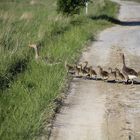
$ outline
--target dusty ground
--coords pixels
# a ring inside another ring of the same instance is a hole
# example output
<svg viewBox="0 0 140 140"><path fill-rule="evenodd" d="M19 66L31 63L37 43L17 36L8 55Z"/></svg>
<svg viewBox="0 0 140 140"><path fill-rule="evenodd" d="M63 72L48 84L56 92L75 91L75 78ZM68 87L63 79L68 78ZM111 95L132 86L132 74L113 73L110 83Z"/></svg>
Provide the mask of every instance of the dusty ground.
<svg viewBox="0 0 140 140"><path fill-rule="evenodd" d="M65 104L62 108L60 113L57 115L52 132L50 140L140 140L140 86L138 82L135 86L100 81L79 79L74 78L70 88L68 97L65 102ZM118 0L113 0L121 4L121 7L119 17L121 21L127 21L127 26L116 26L112 28L108 29L104 31L100 34L97 42L91 45L87 51L83 53L81 60L82 61L88 60L90 64L96 68L97 65L102 65L106 70L109 66L114 67L122 68L122 63L119 55L120 51L125 53L127 65L132 67L139 71L140 67L139 62L140 64L140 4L135 3L131 2L122 2Z"/></svg>

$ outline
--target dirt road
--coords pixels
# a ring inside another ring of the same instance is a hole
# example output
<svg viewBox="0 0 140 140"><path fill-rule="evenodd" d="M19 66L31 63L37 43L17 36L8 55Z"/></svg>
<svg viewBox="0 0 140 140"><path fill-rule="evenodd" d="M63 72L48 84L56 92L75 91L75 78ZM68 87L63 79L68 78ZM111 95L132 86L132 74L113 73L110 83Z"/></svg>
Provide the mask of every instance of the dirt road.
<svg viewBox="0 0 140 140"><path fill-rule="evenodd" d="M69 94L61 111L57 116L55 121L50 140L140 140L140 86L137 82L134 86L121 84L92 80L87 80L74 78L69 91ZM139 71L140 71L140 4L132 2L125 2L117 0L112 0L121 4L119 18L121 21L125 21L126 24L123 27L118 25L114 27L107 29L100 33L98 40L91 45L83 54L81 61L82 62L86 60L90 62L88 63L96 68L98 64L99 65L103 66L106 71L108 67L117 67L121 69L122 63L120 57L120 52L124 52L126 57L126 61L127 65L132 67Z"/></svg>

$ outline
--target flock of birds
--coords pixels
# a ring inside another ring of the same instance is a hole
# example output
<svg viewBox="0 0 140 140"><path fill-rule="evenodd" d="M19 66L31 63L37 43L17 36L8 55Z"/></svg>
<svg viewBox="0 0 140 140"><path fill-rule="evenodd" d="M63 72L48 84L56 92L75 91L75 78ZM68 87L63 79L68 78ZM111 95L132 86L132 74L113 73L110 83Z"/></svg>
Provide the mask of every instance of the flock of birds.
<svg viewBox="0 0 140 140"><path fill-rule="evenodd" d="M140 76L140 72L135 72L137 71L133 69L126 66L125 59L125 57L123 53L120 54L122 59L123 65L121 72L118 68L114 68L116 69L114 70L110 67L109 66L108 71L102 70L104 69L100 66L97 66L98 70L99 68L98 75L94 68L92 66L88 66L88 61L82 62L84 63L84 67L82 64L75 65L77 64L74 65L68 64L66 60L65 63L65 67L67 71L67 73L72 73L78 76L93 78L97 79L99 75L101 79L105 81L111 78L113 81L127 83L130 81L131 81L132 85L134 84L134 80Z"/></svg>
<svg viewBox="0 0 140 140"><path fill-rule="evenodd" d="M102 80L106 81L107 80L111 78L115 81L118 82L128 83L130 80L133 86L134 82L134 80L138 78L140 75L140 70L139 72L135 72L137 71L133 69L126 66L125 59L125 57L123 53L119 54L121 55L123 65L122 70L120 70L117 68L116 67L114 71L110 66L108 69L108 71L102 70L104 69L100 66L97 66L97 67L99 70L98 75L94 68L92 66L88 66L88 61L85 61L84 63L84 67L83 64L73 65L67 63L67 61L65 61L65 67L67 71L67 73L74 73L79 76L85 77L94 78L97 80L98 76L100 76ZM29 44L28 47L33 48L35 52L35 59L37 60L41 58L42 59L39 55L38 47L39 47L38 45L34 44ZM47 58L45 58L45 61L49 59ZM59 64L60 62L56 63L54 64Z"/></svg>

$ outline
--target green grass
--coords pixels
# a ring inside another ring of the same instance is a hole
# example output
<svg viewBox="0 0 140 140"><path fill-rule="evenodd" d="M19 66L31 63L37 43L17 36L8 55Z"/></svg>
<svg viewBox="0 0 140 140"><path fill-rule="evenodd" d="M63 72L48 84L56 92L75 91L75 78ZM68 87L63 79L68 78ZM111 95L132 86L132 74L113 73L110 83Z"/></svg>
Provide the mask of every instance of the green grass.
<svg viewBox="0 0 140 140"><path fill-rule="evenodd" d="M140 0L128 0L126 1L131 1L140 2Z"/></svg>
<svg viewBox="0 0 140 140"><path fill-rule="evenodd" d="M55 12L56 5L54 0L40 0L36 5L30 5L28 0L25 1L16 0L12 3L5 2L0 2L1 12L6 13L8 12L8 18L0 17L0 29L1 33L0 38L0 82L1 86L0 101L0 140L27 140L36 139L40 134L43 127L48 123L54 112L55 106L54 99L58 98L61 94L63 88L64 89L67 77L64 65L66 58L71 63L76 62L83 48L89 39L95 39L96 34L107 27L113 26L111 25L113 24L104 19L97 20L93 20L89 17L94 16L107 15L110 17L115 17L119 7L113 3L108 1L104 4L97 2L90 4L90 16L84 16L84 14L70 18L62 17ZM29 42L41 43L42 46L40 52L42 59L37 62L34 59L34 55L33 50L27 47ZM45 63L43 59L47 55L54 62L61 60L60 64L51 66ZM21 16L26 12L32 12L33 17L28 19L21 19Z"/></svg>

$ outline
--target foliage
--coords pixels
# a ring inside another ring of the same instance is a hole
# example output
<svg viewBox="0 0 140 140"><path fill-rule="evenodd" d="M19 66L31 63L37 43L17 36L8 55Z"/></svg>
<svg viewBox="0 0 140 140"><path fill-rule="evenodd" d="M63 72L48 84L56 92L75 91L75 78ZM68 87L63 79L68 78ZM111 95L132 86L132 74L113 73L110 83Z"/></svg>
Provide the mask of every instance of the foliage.
<svg viewBox="0 0 140 140"><path fill-rule="evenodd" d="M86 2L89 2L91 0L58 0L57 5L58 9L57 7L58 12L61 12L65 15L69 15L78 14L79 13L81 8L85 6Z"/></svg>

